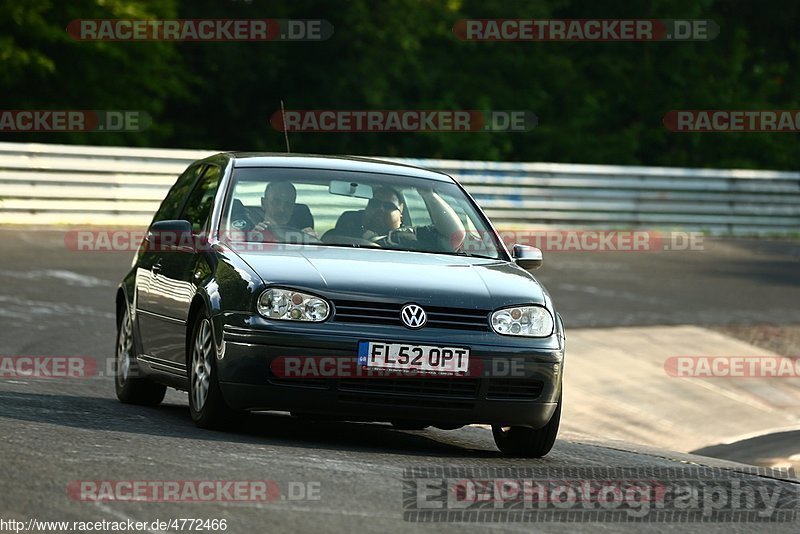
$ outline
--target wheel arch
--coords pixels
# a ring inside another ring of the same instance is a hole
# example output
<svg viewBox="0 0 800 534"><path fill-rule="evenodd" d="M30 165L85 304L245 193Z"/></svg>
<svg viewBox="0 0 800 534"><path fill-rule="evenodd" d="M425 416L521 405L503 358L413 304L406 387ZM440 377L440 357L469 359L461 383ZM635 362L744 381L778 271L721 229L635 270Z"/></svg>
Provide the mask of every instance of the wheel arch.
<svg viewBox="0 0 800 534"><path fill-rule="evenodd" d="M124 290L121 285L117 290L115 300L115 308L116 324L118 328L121 323L122 317L122 313L124 309L128 304L127 298Z"/></svg>
<svg viewBox="0 0 800 534"><path fill-rule="evenodd" d="M186 324L185 347L185 356L187 368L188 369L191 362L192 336L194 328L194 324L198 317L204 310L208 313L209 309L207 301L203 294L197 293L193 298L188 312Z"/></svg>

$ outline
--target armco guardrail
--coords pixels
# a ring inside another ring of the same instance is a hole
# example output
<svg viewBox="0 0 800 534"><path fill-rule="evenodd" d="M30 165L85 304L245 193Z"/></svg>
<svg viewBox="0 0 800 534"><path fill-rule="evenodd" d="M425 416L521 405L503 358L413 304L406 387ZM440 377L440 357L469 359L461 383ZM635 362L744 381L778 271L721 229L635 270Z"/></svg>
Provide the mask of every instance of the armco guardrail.
<svg viewBox="0 0 800 534"><path fill-rule="evenodd" d="M800 173L790 172L542 163L510 163L421 159L396 160L446 172L459 179L500 228L588 227L704 230L714 233L747 234L792 234L800 231ZM15 143L0 143L0 223L43 224L94 224L147 225L169 186L190 161L209 155L214 151L103 147Z"/></svg>

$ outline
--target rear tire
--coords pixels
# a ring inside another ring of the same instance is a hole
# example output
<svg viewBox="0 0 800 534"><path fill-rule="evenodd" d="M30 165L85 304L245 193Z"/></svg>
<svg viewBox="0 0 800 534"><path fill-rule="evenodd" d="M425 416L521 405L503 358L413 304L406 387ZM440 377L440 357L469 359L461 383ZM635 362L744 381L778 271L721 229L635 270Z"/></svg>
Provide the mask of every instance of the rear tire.
<svg viewBox="0 0 800 534"><path fill-rule="evenodd" d="M560 423L562 403L562 395L560 394L557 406L550 420L544 427L537 429L516 426L506 427L496 425L492 426L493 437L498 448L506 456L539 458L549 453L555 443Z"/></svg>
<svg viewBox="0 0 800 534"><path fill-rule="evenodd" d="M217 347L213 335L210 320L203 311L198 316L192 328L189 364L187 369L189 384L189 406L192 419L198 427L208 429L225 429L240 423L248 413L237 411L229 407L225 401L219 386L216 364Z"/></svg>
<svg viewBox="0 0 800 534"><path fill-rule="evenodd" d="M150 406L158 406L162 401L166 392L166 386L155 383L144 377L134 376L139 373L134 357L135 347L135 334L128 309L126 305L121 319L117 328L117 346L115 366L115 388L118 399L123 403Z"/></svg>

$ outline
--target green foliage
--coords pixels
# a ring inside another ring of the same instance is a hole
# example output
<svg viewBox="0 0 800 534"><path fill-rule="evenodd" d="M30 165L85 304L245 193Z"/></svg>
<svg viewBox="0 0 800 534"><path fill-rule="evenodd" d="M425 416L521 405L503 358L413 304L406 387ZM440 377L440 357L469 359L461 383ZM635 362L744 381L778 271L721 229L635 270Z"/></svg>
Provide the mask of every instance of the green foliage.
<svg viewBox="0 0 800 534"><path fill-rule="evenodd" d="M753 0L659 0L637 3L626 0L509 2L505 0L369 0L332 1L306 0L27 0L0 0L0 90L4 109L139 109L153 115L154 126L138 134L83 133L1 134L0 140L283 151L283 135L270 127L269 120L284 98L288 109L527 109L539 116L539 127L524 133L291 133L292 150L303 152L470 159L792 169L798 166L796 133L672 133L661 124L665 113L674 109L800 109L800 80L791 65L800 64L800 42L795 36L800 4L792 0L774 0L768 9ZM70 20L81 18L172 18L323 18L333 23L335 34L326 42L128 43L74 41L64 30ZM454 37L451 28L459 18L606 18L713 19L720 27L720 35L710 42L463 42Z"/></svg>

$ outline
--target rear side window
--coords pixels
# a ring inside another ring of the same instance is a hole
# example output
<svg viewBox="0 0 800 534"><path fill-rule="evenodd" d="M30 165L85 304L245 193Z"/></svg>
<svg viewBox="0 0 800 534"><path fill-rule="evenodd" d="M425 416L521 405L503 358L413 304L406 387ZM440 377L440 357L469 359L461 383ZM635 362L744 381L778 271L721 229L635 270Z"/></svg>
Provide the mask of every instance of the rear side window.
<svg viewBox="0 0 800 534"><path fill-rule="evenodd" d="M202 173L205 167L204 165L197 164L189 167L178 179L168 193L154 217L153 222L167 220L178 219L184 203L196 180Z"/></svg>
<svg viewBox="0 0 800 534"><path fill-rule="evenodd" d="M192 192L187 201L181 218L189 221L192 225L192 231L198 233L204 229L212 209L215 197L220 180L221 174L220 168L214 165L209 165L206 171Z"/></svg>

